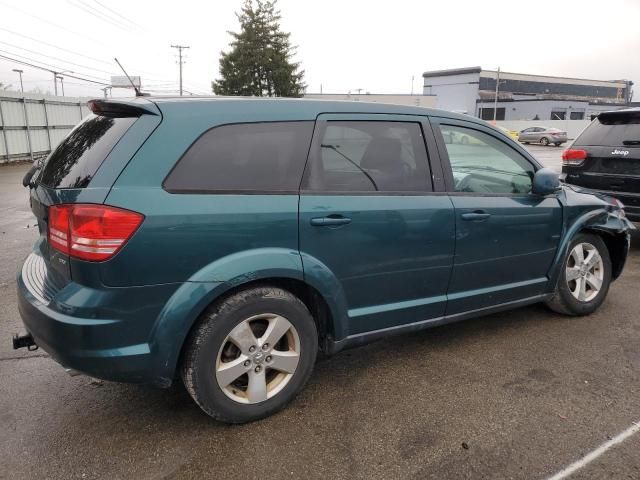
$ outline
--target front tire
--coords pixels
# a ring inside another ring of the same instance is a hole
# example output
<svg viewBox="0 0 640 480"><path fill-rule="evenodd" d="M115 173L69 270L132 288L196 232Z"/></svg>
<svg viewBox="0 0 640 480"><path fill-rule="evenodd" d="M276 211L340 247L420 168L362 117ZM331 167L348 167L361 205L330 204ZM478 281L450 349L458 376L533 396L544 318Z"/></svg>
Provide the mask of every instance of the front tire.
<svg viewBox="0 0 640 480"><path fill-rule="evenodd" d="M599 308L606 296L611 282L611 262L608 250L603 240L598 235L580 233L572 241L568 249L569 253L565 259L558 280L554 296L546 303L550 308L559 313L576 316L589 315Z"/></svg>
<svg viewBox="0 0 640 480"><path fill-rule="evenodd" d="M540 141L540 143L544 146L548 146L550 142L548 138L544 137L542 137Z"/></svg>
<svg viewBox="0 0 640 480"><path fill-rule="evenodd" d="M286 406L304 386L313 370L318 348L318 337L314 320L305 305L291 293L280 288L264 286L241 291L210 307L202 316L187 341L182 368L182 378L189 393L202 410L217 420L229 423L243 423L261 419L274 413Z"/></svg>

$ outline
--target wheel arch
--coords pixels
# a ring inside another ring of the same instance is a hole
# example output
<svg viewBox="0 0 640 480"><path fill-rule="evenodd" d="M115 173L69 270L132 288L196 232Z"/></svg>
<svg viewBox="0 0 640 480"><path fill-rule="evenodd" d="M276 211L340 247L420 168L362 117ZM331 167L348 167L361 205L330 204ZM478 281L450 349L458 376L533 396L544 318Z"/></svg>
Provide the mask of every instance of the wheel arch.
<svg viewBox="0 0 640 480"><path fill-rule="evenodd" d="M335 298L343 298L332 289L337 285L325 278L318 280L317 275L304 275L300 253L294 250L276 249L258 249L253 251L230 255L216 261L197 272L186 282L181 285L168 301L157 319L150 337L150 346L163 383L171 383L183 354L183 350L189 335L207 308L237 292L251 287L268 285L284 289L298 297L308 308L316 322L320 341L319 349L329 352L334 339L343 337L346 324L341 317L346 314L346 308ZM247 270L253 266L254 270Z"/></svg>
<svg viewBox="0 0 640 480"><path fill-rule="evenodd" d="M610 257L612 268L612 280L617 279L621 274L625 265L629 248L628 238L626 234L619 234L597 228L589 227L585 227L579 233L590 233L599 236L604 242L607 248Z"/></svg>
<svg viewBox="0 0 640 480"><path fill-rule="evenodd" d="M625 264L630 244L630 239L625 221L603 208L588 211L575 219L571 224L566 227L558 247L555 258L549 273L548 293L553 293L561 269L568 252L568 248L573 238L580 233L591 233L600 236L606 244L612 263L612 280L616 278L621 274Z"/></svg>

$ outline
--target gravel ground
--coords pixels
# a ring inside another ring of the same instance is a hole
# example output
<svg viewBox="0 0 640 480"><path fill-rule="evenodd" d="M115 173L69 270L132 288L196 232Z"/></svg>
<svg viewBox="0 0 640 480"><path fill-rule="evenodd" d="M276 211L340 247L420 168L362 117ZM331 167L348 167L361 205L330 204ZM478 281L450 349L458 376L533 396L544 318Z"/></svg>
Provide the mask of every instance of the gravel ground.
<svg viewBox="0 0 640 480"><path fill-rule="evenodd" d="M95 382L86 377L70 377L43 352L11 351L10 336L21 329L16 303L14 274L19 260L28 253L37 235L20 180L27 166L3 166L0 175L0 333L0 478L14 479L219 478L435 478L546 478L640 420L640 322L637 295L640 278L640 239L636 236L625 274L612 286L607 301L597 313L585 318L568 318L552 313L538 305L385 340L320 361L308 386L287 410L263 421L243 426L224 426L204 416L181 387L163 390L140 386ZM577 473L574 478L640 478L640 433L614 448ZM545 164L558 167L561 148L529 147Z"/></svg>

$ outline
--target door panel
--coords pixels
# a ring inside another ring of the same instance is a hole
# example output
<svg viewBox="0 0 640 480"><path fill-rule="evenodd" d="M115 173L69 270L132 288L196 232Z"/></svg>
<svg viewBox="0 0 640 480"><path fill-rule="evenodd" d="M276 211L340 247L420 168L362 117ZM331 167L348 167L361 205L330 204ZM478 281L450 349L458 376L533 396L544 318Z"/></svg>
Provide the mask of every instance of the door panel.
<svg viewBox="0 0 640 480"><path fill-rule="evenodd" d="M300 198L299 232L301 252L320 261L338 278L348 305L348 334L355 334L443 316L446 304L446 289L452 269L454 241L454 215L452 203L446 195L432 193L432 183L422 124L426 120L420 117L385 115L321 115L317 122Z"/></svg>
<svg viewBox="0 0 640 480"><path fill-rule="evenodd" d="M448 292L447 316L543 294L548 280L547 275L555 255L562 227L562 212L560 203L555 196L542 197L531 194L532 179L537 166L521 153L502 141L490 128L462 121L435 119L436 141L447 181L447 187L455 210L456 242L453 272ZM467 145L447 143L446 137L464 134L471 138Z"/></svg>
<svg viewBox="0 0 640 480"><path fill-rule="evenodd" d="M530 195L518 197L491 197L473 196L451 196L456 211L456 251L453 273L449 289L448 315L507 302L543 293L547 280L546 275L551 266L557 246L561 225L561 210L557 199ZM482 212L490 216L483 220L465 220L464 216L471 212Z"/></svg>
<svg viewBox="0 0 640 480"><path fill-rule="evenodd" d="M446 288L451 270L454 240L454 227L453 208L448 196L384 196L348 195L342 196L302 195L300 201L300 247L301 251L320 260L335 274L342 286L349 310L349 333L354 334L442 316L445 310ZM313 219L339 216L352 220L348 224L319 226L311 224Z"/></svg>

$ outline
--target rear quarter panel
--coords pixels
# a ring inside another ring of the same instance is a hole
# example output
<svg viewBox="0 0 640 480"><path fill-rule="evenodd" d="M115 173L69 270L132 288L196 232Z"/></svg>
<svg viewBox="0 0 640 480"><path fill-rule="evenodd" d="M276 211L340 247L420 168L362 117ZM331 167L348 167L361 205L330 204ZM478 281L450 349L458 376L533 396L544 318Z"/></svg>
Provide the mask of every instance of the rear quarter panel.
<svg viewBox="0 0 640 480"><path fill-rule="evenodd" d="M164 102L160 104L163 115L163 122L135 156L117 180L107 199L107 203L137 211L145 215L145 221L124 249L113 259L102 266L100 274L105 284L116 286L139 285L188 281L199 274L199 281L230 281L209 269L209 275L204 279L201 271L219 259L245 251L261 248L283 249L290 252L298 252L298 228L297 223L298 195L260 194L256 195L169 193L162 188L163 181L180 157L201 134L215 126L232 123L264 121L314 120L314 110L292 109L287 102L270 103L268 108L260 108L259 102L247 102L239 100L193 102Z"/></svg>

